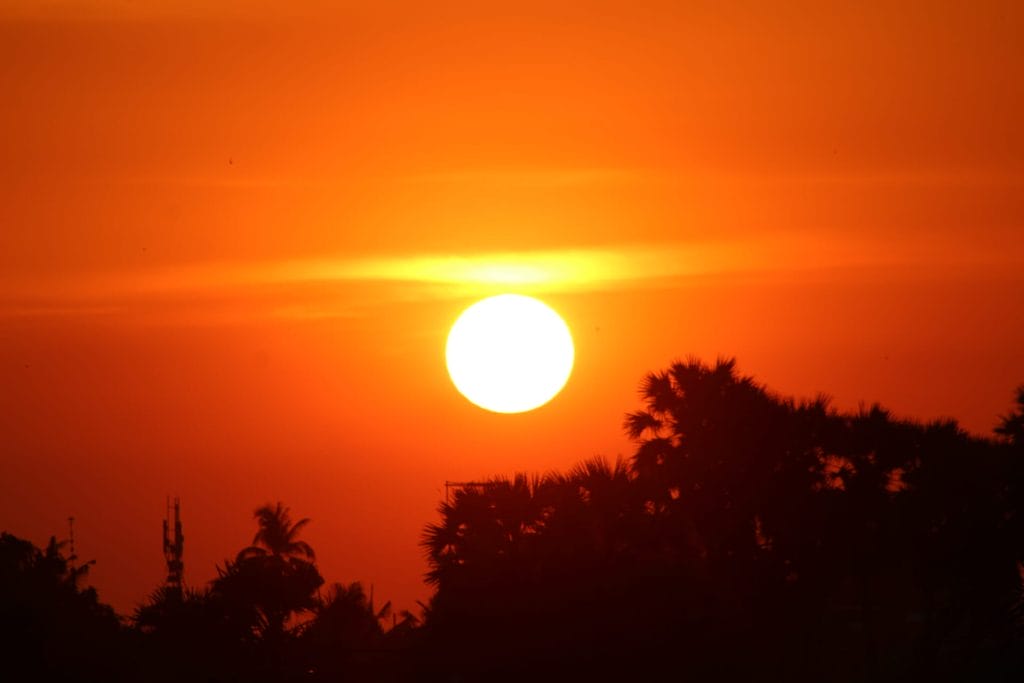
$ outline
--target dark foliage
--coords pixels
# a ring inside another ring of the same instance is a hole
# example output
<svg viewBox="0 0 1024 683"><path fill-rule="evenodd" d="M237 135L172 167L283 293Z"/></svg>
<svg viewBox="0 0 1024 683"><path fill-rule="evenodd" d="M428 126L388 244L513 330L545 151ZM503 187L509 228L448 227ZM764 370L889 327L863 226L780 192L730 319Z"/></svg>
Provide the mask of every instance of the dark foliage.
<svg viewBox="0 0 1024 683"><path fill-rule="evenodd" d="M1022 499L1020 412L1003 419L1004 443L971 437L950 421L922 424L897 419L877 406L846 415L830 408L826 398L801 403L772 395L725 360L710 367L692 359L648 376L641 387L644 409L626 416L625 428L638 445L630 466L592 461L566 475L492 480L489 486L463 489L441 508L441 522L427 527L424 541L430 564L429 581L437 586L424 635L437 677L455 671L464 680L630 678L670 671L695 679L754 678L762 680L1002 680L1022 673L1021 623Z"/></svg>
<svg viewBox="0 0 1024 683"><path fill-rule="evenodd" d="M615 681L644 679L798 681L1016 681L1024 671L1021 575L1024 550L1024 386L991 440L971 436L950 421L925 424L897 419L878 406L842 414L824 398L800 402L773 395L725 360L710 366L692 359L646 377L641 387L643 409L626 416L625 428L637 445L630 461L588 460L565 473L501 478L457 490L423 534L434 596L419 619L375 606L361 583L324 585L311 547L299 537L309 519L294 521L280 502L257 509L254 542L223 563L215 580L203 588L160 587L124 625L82 580L90 563L77 565L54 539L44 551L7 533L0 537L0 649L3 681L464 681Z"/></svg>
<svg viewBox="0 0 1024 683"><path fill-rule="evenodd" d="M361 584L335 585L322 593L323 580L315 564L315 551L297 536L309 522L308 518L292 523L288 508L279 503L260 507L254 514L259 529L252 543L218 568L218 576L206 589L177 592L171 589L158 590L135 612L133 623L146 681L241 681L251 682L365 680L391 681L399 670L393 661L412 624L403 614L403 622L386 635L380 621L390 615L390 604L376 613Z"/></svg>
<svg viewBox="0 0 1024 683"><path fill-rule="evenodd" d="M0 535L0 669L4 681L118 681L123 675L122 663L117 654L124 638L119 621L110 607L99 602L95 589L79 587L91 562L75 567L72 559L64 555L62 545L52 538L44 551L6 532Z"/></svg>

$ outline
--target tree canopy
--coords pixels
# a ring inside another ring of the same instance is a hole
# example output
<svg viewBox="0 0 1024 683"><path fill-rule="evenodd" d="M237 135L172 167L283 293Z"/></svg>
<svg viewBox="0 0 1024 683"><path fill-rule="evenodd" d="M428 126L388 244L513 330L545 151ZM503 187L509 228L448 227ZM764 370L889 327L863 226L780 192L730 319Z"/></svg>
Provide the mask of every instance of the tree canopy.
<svg viewBox="0 0 1024 683"><path fill-rule="evenodd" d="M543 661L559 661L567 668L553 677L588 671L655 672L683 662L696 677L726 674L781 680L840 680L992 674L1021 666L1020 615L1024 537L1021 533L1021 450L1014 445L1019 412L1005 418L999 430L1009 443L971 436L950 420L925 423L897 419L878 405L847 413L835 410L824 396L802 402L775 395L723 359L710 366L692 358L646 376L641 386L642 409L628 414L623 425L637 445L629 464L592 460L563 475L496 477L482 486L463 489L440 508L441 521L428 526L423 539L430 567L427 579L438 587L427 624L439 651L437 666L459 661L468 677L513 679ZM513 668L496 666L518 652Z"/></svg>
<svg viewBox="0 0 1024 683"><path fill-rule="evenodd" d="M564 472L496 476L455 490L421 538L434 594L420 617L374 604L373 592L357 582L324 584L313 549L301 536L311 520L295 520L280 501L256 508L253 541L226 560L206 586L160 587L123 622L84 584L90 564L76 561L54 537L44 549L5 533L0 538L0 644L5 680L146 681L502 681L630 680L651 677L796 681L931 680L1015 681L1024 670L1024 615L1021 580L1024 552L1024 386L990 438L968 434L953 420L923 422L900 419L878 405L842 412L823 397L800 401L773 393L725 359L709 364L690 358L648 375L640 385L640 409L626 414L623 427L636 445L629 459L590 458Z"/></svg>

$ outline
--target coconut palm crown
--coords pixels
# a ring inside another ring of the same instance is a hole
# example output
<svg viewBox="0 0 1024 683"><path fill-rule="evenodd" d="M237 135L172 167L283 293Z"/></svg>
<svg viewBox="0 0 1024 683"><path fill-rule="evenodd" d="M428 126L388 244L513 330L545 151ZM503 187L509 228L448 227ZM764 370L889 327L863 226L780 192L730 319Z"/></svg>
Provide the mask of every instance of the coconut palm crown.
<svg viewBox="0 0 1024 683"><path fill-rule="evenodd" d="M281 502L272 505L268 503L255 510L254 515L258 525L258 530L254 537L252 545L241 550L236 559L242 560L254 557L263 557L268 556L288 560L295 559L305 561L315 561L315 554L311 546L304 541L298 539L301 530L310 522L310 518L303 518L293 524L290 515L290 509Z"/></svg>

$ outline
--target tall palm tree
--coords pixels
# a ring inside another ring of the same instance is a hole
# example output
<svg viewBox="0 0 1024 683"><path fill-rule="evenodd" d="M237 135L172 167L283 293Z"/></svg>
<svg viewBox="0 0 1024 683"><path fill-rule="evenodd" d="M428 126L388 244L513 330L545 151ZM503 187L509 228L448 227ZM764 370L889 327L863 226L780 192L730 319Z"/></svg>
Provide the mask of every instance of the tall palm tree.
<svg viewBox="0 0 1024 683"><path fill-rule="evenodd" d="M293 523L287 506L279 502L260 507L253 513L259 527L251 545L239 551L234 562L227 561L212 586L213 593L228 606L238 622L246 625L253 636L260 640L273 661L267 666L278 667L284 642L290 634L287 624L293 616L314 609L317 604L317 590L324 582L316 566L314 550L307 543L298 539L299 533L310 521L307 517Z"/></svg>
<svg viewBox="0 0 1024 683"><path fill-rule="evenodd" d="M441 524L428 524L421 544L427 554L431 569L426 576L428 583L439 584L455 573L462 575L492 576L500 567L509 571L530 543L537 531L542 512L538 497L542 479L519 473L512 478L494 477L481 486L473 486L456 490L452 501L444 503L439 508L442 518Z"/></svg>
<svg viewBox="0 0 1024 683"><path fill-rule="evenodd" d="M255 510L254 516L258 524L258 530L251 545L238 552L237 560L244 560L249 558L270 556L278 559L289 560L295 559L308 562L315 561L315 554L311 546L304 541L298 540L298 536L302 529L310 522L310 518L303 518L293 524L290 515L290 509L281 502L272 505L268 503Z"/></svg>

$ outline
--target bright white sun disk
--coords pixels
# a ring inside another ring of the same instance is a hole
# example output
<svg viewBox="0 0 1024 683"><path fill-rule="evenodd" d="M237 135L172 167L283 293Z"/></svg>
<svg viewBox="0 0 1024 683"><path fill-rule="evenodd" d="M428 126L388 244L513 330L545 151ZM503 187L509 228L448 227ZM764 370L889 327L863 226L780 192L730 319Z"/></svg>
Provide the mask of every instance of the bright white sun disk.
<svg viewBox="0 0 1024 683"><path fill-rule="evenodd" d="M517 413L534 409L550 401L567 383L574 361L574 348L570 331L557 312L535 298L513 294L505 294L484 299L471 306L462 313L449 333L446 350L447 367L452 380L458 390L473 403L488 410L501 413Z"/></svg>

